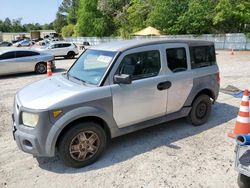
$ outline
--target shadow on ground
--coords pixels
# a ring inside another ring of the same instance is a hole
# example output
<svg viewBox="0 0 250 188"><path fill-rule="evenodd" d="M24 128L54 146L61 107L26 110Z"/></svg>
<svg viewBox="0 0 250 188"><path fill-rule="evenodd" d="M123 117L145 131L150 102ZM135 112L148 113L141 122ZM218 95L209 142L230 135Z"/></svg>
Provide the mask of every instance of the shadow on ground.
<svg viewBox="0 0 250 188"><path fill-rule="evenodd" d="M214 106L209 121L205 124L203 126L195 127L187 123L186 123L185 119L181 119L169 122L155 126L142 130L126 135L113 139L102 156L98 161L91 165L83 168L77 169L70 168L63 165L58 156L53 158L37 158L40 168L57 173L80 173L98 169L107 167L130 159L137 155L139 155L152 150L159 147L163 146L170 147L177 150L181 149L180 147L173 144L175 142L182 139L198 134L202 132L220 125L233 119L237 116L238 108L237 108L228 104L222 103L217 102Z"/></svg>
<svg viewBox="0 0 250 188"><path fill-rule="evenodd" d="M4 76L0 76L0 80L3 79L13 79L23 77L28 77L33 76L31 77L45 75L47 74L38 74L34 72L28 72L26 73L18 73ZM55 73L65 72L68 70L66 69L61 68L57 68L52 72Z"/></svg>

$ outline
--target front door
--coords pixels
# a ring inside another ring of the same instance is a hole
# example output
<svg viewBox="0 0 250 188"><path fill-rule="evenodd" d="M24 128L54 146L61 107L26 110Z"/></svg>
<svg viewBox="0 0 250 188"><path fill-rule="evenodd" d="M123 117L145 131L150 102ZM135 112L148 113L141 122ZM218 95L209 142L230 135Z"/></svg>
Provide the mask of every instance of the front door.
<svg viewBox="0 0 250 188"><path fill-rule="evenodd" d="M112 84L111 89L113 101L113 115L116 122L119 128L125 127L141 122L151 119L163 116L166 114L167 96L166 78L164 66L166 66L162 60L160 49L159 50L156 46L140 48L125 53L116 61L121 62L117 68L115 74L124 74L131 75L132 79L132 84Z"/></svg>
<svg viewBox="0 0 250 188"><path fill-rule="evenodd" d="M13 52L8 52L4 53L1 55L0 56L0 74L8 74L18 72L18 71L16 63L16 56L15 51L11 51Z"/></svg>

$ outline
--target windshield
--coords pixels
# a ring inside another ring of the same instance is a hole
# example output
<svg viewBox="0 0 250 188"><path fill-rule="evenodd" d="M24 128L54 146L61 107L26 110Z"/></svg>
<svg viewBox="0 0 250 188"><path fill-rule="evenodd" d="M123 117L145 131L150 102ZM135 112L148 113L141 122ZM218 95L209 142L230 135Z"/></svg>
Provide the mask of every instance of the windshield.
<svg viewBox="0 0 250 188"><path fill-rule="evenodd" d="M71 68L68 73L68 75L87 83L97 85L100 81L103 75L116 53L117 52L115 52L96 50L87 49L80 57Z"/></svg>

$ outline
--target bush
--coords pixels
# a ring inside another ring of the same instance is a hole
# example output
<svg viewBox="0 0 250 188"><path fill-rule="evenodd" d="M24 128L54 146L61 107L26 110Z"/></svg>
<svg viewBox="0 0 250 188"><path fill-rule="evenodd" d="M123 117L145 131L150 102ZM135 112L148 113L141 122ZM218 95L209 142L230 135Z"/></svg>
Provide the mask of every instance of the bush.
<svg viewBox="0 0 250 188"><path fill-rule="evenodd" d="M65 37L70 37L74 35L74 28L75 26L71 24L70 25L64 26L62 29L62 36Z"/></svg>

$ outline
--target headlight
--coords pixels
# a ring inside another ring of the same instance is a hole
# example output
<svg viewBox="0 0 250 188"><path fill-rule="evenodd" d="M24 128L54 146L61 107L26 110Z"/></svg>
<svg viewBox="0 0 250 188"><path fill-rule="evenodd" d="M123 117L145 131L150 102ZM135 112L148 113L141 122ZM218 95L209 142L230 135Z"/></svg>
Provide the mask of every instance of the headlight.
<svg viewBox="0 0 250 188"><path fill-rule="evenodd" d="M39 119L39 115L37 114L25 112L22 112L22 121L24 125L31 127L35 127L37 124Z"/></svg>

